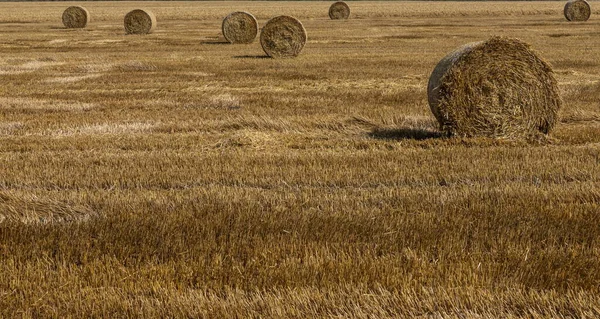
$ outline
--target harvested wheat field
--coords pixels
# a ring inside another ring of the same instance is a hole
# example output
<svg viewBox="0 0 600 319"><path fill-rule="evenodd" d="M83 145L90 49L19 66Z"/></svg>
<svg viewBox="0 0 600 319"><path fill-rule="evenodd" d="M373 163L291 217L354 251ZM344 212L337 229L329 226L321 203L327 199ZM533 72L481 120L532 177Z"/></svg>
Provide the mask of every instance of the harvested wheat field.
<svg viewBox="0 0 600 319"><path fill-rule="evenodd" d="M600 58L600 19L594 5L588 22L568 22L564 16L564 1L544 2L351 2L352 19L332 20L327 13L332 2L85 2L91 18L85 29L64 28L60 15L73 3L0 3L0 318L120 318L124 317L249 318L499 318L600 317ZM518 138L446 137L428 105L427 84L435 65L455 48L496 36L518 38L550 65L563 102L549 137L529 142ZM261 27L274 16L293 16L303 23L308 40L297 58L269 59L258 42L232 46L222 35L222 20L233 11L252 12ZM159 25L148 35L127 35L123 27L124 15L139 7L154 13Z"/></svg>

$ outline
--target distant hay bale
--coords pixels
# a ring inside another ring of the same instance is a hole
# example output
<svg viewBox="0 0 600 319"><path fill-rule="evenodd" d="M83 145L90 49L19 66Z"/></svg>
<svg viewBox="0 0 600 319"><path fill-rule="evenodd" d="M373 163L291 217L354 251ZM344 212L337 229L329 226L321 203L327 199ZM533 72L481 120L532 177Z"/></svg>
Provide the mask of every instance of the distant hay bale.
<svg viewBox="0 0 600 319"><path fill-rule="evenodd" d="M85 207L76 205L72 206L62 202L38 199L36 196L17 196L10 194L0 192L0 224L5 223L36 224L48 224L78 222L83 222L97 216L95 212Z"/></svg>
<svg viewBox="0 0 600 319"><path fill-rule="evenodd" d="M124 26L127 34L147 34L152 33L155 28L157 23L155 15L151 12L146 10L139 9L135 9L126 14L124 21Z"/></svg>
<svg viewBox="0 0 600 319"><path fill-rule="evenodd" d="M332 4L329 9L329 17L332 19L348 19L350 15L350 9L348 5L344 2L343 1L339 1Z"/></svg>
<svg viewBox="0 0 600 319"><path fill-rule="evenodd" d="M591 14L591 10L590 6L588 2L584 0L570 0L565 4L564 11L565 18L569 21L587 21Z"/></svg>
<svg viewBox="0 0 600 319"><path fill-rule="evenodd" d="M79 6L70 6L63 12L62 19L63 23L66 28L85 28L90 20L90 16L88 10L83 7Z"/></svg>
<svg viewBox="0 0 600 319"><path fill-rule="evenodd" d="M222 32L227 41L231 43L240 43L245 44L252 43L258 34L258 23L255 17L251 14L247 12L233 12L224 19L222 23Z"/></svg>
<svg viewBox="0 0 600 319"><path fill-rule="evenodd" d="M461 47L444 57L436 66L430 77L427 90L429 105L443 131L452 135L465 136L481 136L511 138L543 137L551 131L557 122L559 109L562 103L557 84L550 66L534 52L530 48L528 44L516 39L500 37L493 37L486 41L471 43Z"/></svg>
<svg viewBox="0 0 600 319"><path fill-rule="evenodd" d="M289 16L279 16L270 19L262 29L260 37L261 46L267 55L274 58L297 57L305 45L307 38L306 31L300 21L293 17Z"/></svg>

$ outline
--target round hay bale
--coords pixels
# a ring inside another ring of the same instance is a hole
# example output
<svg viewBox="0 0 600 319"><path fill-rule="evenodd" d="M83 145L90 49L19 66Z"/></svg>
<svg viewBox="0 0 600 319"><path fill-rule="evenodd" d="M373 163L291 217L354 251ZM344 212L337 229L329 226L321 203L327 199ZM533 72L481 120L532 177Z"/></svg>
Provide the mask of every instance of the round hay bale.
<svg viewBox="0 0 600 319"><path fill-rule="evenodd" d="M350 9L348 5L344 2L343 1L339 1L332 4L329 9L329 17L332 19L348 19L350 15Z"/></svg>
<svg viewBox="0 0 600 319"><path fill-rule="evenodd" d="M255 17L251 14L247 12L234 12L225 17L222 23L222 32L227 41L231 43L241 43L245 44L252 43L258 34L258 23Z"/></svg>
<svg viewBox="0 0 600 319"><path fill-rule="evenodd" d="M290 16L279 16L270 19L262 29L260 37L261 46L267 55L274 58L280 58L293 57L298 56L305 44L307 39L306 31L301 22L295 18Z"/></svg>
<svg viewBox="0 0 600 319"><path fill-rule="evenodd" d="M591 14L591 10L590 6L588 2L584 0L570 0L565 4L564 11L565 18L569 21L587 21Z"/></svg>
<svg viewBox="0 0 600 319"><path fill-rule="evenodd" d="M63 12L62 19L63 24L67 28L85 28L87 24L88 24L90 20L90 16L88 10L83 7L79 6L70 6Z"/></svg>
<svg viewBox="0 0 600 319"><path fill-rule="evenodd" d="M124 20L124 24L125 30L127 34L148 34L152 32L155 28L157 23L155 15L151 12L147 10L135 9L126 14Z"/></svg>
<svg viewBox="0 0 600 319"><path fill-rule="evenodd" d="M451 135L466 136L482 136L508 138L517 138L542 137L553 129L558 119L558 112L562 104L557 83L554 77L551 67L532 50L529 45L517 39L494 37L486 41L467 44L450 53L437 64L430 77L427 89L429 106L440 125L441 130Z"/></svg>

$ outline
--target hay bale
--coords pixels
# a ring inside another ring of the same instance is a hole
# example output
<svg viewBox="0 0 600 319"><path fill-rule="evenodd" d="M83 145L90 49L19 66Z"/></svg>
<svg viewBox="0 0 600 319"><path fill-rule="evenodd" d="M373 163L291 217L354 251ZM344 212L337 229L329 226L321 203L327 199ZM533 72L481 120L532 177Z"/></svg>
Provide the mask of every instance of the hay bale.
<svg viewBox="0 0 600 319"><path fill-rule="evenodd" d="M222 25L222 32L227 41L231 43L241 43L245 44L252 43L258 34L258 23L255 17L251 14L247 12L233 12L224 19Z"/></svg>
<svg viewBox="0 0 600 319"><path fill-rule="evenodd" d="M294 57L299 55L305 44L307 39L306 31L300 21L293 17L289 16L280 16L270 19L262 29L260 37L261 46L267 55L274 58Z"/></svg>
<svg viewBox="0 0 600 319"><path fill-rule="evenodd" d="M427 90L430 107L440 125L441 130L451 135L466 136L481 136L511 138L543 137L551 131L558 119L558 112L562 104L557 83L550 66L534 52L530 48L528 44L516 39L500 37L494 37L486 41L471 43L461 47L447 55L437 64L430 77Z"/></svg>
<svg viewBox="0 0 600 319"><path fill-rule="evenodd" d="M565 18L569 21L587 21L591 14L591 10L590 6L588 2L584 0L570 0L565 4L564 11Z"/></svg>
<svg viewBox="0 0 600 319"><path fill-rule="evenodd" d="M79 6L70 6L63 12L62 19L63 24L67 28L85 28L87 24L88 24L90 20L90 16L88 10L83 7Z"/></svg>
<svg viewBox="0 0 600 319"><path fill-rule="evenodd" d="M152 32L155 28L157 23L155 15L151 12L146 10L139 9L135 9L126 14L124 20L124 24L125 30L127 34L148 34Z"/></svg>
<svg viewBox="0 0 600 319"><path fill-rule="evenodd" d="M339 1L332 4L329 9L329 17L332 19L348 19L350 15L350 9L348 5L344 2L343 1Z"/></svg>

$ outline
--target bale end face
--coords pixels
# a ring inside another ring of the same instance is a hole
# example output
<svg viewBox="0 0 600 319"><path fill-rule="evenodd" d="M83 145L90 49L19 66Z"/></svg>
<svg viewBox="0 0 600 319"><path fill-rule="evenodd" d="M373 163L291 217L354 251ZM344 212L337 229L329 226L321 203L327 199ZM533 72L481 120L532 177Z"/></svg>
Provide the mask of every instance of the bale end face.
<svg viewBox="0 0 600 319"><path fill-rule="evenodd" d="M154 31L157 23L155 15L151 11L139 9L135 9L126 14L124 21L124 27L127 34L148 34Z"/></svg>
<svg viewBox="0 0 600 319"><path fill-rule="evenodd" d="M290 16L278 16L268 21L261 31L260 40L262 48L268 56L275 58L289 58L298 56L302 50L307 40L307 36L306 31L300 21Z"/></svg>
<svg viewBox="0 0 600 319"><path fill-rule="evenodd" d="M590 17L591 13L591 9L589 3L584 0L570 0L565 4L564 11L565 18L569 21L587 21Z"/></svg>
<svg viewBox="0 0 600 319"><path fill-rule="evenodd" d="M245 44L252 43L258 34L258 23L256 19L252 14L245 12L233 12L224 19L222 25L222 31L226 40L231 43L240 43Z"/></svg>
<svg viewBox="0 0 600 319"><path fill-rule="evenodd" d="M468 137L481 136L504 138L526 138L550 133L558 120L558 112L562 104L557 84L550 66L530 49L529 45L516 39L494 37L486 41L467 44L444 57L436 66L430 77L428 85L428 99L431 110L438 121L441 129L448 134Z"/></svg>
<svg viewBox="0 0 600 319"><path fill-rule="evenodd" d="M329 9L329 15L330 19L348 19L350 15L350 9L348 5L344 2L343 1L339 1L332 4Z"/></svg>
<svg viewBox="0 0 600 319"><path fill-rule="evenodd" d="M85 28L89 22L90 16L88 10L83 7L79 6L71 6L66 9L63 13L62 18L63 25L67 28Z"/></svg>

